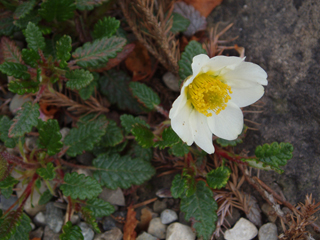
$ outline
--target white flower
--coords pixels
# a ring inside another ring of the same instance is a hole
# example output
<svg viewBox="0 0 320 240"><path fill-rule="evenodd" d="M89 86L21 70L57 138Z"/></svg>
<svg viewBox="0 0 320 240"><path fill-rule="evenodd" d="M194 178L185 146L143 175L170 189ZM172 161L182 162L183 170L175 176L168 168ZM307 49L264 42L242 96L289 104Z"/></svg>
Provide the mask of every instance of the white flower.
<svg viewBox="0 0 320 240"><path fill-rule="evenodd" d="M232 140L236 139L243 129L243 115L240 107L244 107L254 103L262 97L264 93L264 85L268 84L266 72L259 66L253 63L245 62L243 58L237 57L218 56L211 58L201 53L193 58L192 68L193 74L185 80L182 87L180 96L175 100L169 114L171 121L171 125L173 129L183 141L190 145L194 142L205 151L210 154L214 152L214 147L212 141L212 134L227 140Z"/></svg>

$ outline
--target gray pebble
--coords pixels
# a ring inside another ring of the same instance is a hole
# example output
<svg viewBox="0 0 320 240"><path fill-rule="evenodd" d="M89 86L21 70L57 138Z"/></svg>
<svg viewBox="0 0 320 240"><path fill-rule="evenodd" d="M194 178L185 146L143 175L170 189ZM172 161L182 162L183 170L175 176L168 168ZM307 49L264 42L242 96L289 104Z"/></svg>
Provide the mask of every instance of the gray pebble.
<svg viewBox="0 0 320 240"><path fill-rule="evenodd" d="M160 213L167 208L167 203L164 201L156 200L153 205L153 211L156 213Z"/></svg>
<svg viewBox="0 0 320 240"><path fill-rule="evenodd" d="M46 226L44 230L44 233L43 240L59 240L59 233L56 233L52 231L49 227L50 226Z"/></svg>
<svg viewBox="0 0 320 240"><path fill-rule="evenodd" d="M108 231L116 227L116 222L112 217L108 216L109 217L104 218L102 225L104 231Z"/></svg>
<svg viewBox="0 0 320 240"><path fill-rule="evenodd" d="M33 217L33 222L39 226L43 226L46 225L46 217L44 213L43 212L39 212L39 214L38 212L34 218Z"/></svg>
<svg viewBox="0 0 320 240"><path fill-rule="evenodd" d="M94 231L90 228L88 224L84 222L81 222L77 225L81 228L83 237L84 237L84 240L92 240L94 237Z"/></svg>
<svg viewBox="0 0 320 240"><path fill-rule="evenodd" d="M101 234L97 234L95 238L93 239L96 240L121 240L123 236L123 234L119 228L115 228L111 230L103 233Z"/></svg>
<svg viewBox="0 0 320 240"><path fill-rule="evenodd" d="M167 229L166 240L195 240L196 236L194 232L192 231L191 227L184 225L180 223L171 223Z"/></svg>
<svg viewBox="0 0 320 240"><path fill-rule="evenodd" d="M150 233L143 232L143 233L139 235L136 239L137 240L156 240L159 239L155 237L149 234Z"/></svg>
<svg viewBox="0 0 320 240"><path fill-rule="evenodd" d="M168 224L173 222L177 220L178 220L178 218L177 213L172 210L168 209L167 209L163 211L162 210L160 217L162 223L164 224Z"/></svg>
<svg viewBox="0 0 320 240"><path fill-rule="evenodd" d="M277 240L278 238L277 226L273 223L267 223L260 227L258 235L259 236L259 240Z"/></svg>
<svg viewBox="0 0 320 240"><path fill-rule="evenodd" d="M148 229L148 233L158 238L163 239L164 239L166 234L166 230L167 226L162 223L160 218L155 218L150 221Z"/></svg>
<svg viewBox="0 0 320 240"><path fill-rule="evenodd" d="M60 209L56 207L55 207L53 202L49 202L46 206L46 223L52 231L56 233L60 232L64 222L63 217L63 211Z"/></svg>

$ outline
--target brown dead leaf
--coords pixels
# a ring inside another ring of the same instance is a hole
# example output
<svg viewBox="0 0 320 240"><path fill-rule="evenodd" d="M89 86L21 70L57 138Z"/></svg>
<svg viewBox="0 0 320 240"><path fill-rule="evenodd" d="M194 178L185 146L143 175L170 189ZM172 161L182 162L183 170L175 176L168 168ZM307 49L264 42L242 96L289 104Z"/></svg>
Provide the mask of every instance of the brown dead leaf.
<svg viewBox="0 0 320 240"><path fill-rule="evenodd" d="M146 208L146 207L141 210L141 214L140 221L137 226L139 230L143 231L147 231L149 224L152 218L152 213L149 208L148 210L148 208Z"/></svg>
<svg viewBox="0 0 320 240"><path fill-rule="evenodd" d="M222 0L182 0L186 3L193 6L195 9L199 11L202 16L206 17L211 13L214 8L221 4Z"/></svg>
<svg viewBox="0 0 320 240"><path fill-rule="evenodd" d="M144 45L139 42L135 42L135 47L134 49L125 60L126 67L133 73L133 76L132 81L139 81L147 77L152 73L151 60L147 50L144 46Z"/></svg>
<svg viewBox="0 0 320 240"><path fill-rule="evenodd" d="M123 229L124 234L123 236L123 240L135 240L137 235L137 234L135 231L135 229L138 223L138 221L136 218L136 213L132 205L131 205L126 209L128 209L127 214L126 222Z"/></svg>
<svg viewBox="0 0 320 240"><path fill-rule="evenodd" d="M96 69L90 69L90 71L99 72L101 72L109 70L114 67L120 64L123 60L127 58L130 53L134 50L135 46L135 44L133 43L126 45L120 53L119 52L115 58L109 59L108 63L104 67Z"/></svg>

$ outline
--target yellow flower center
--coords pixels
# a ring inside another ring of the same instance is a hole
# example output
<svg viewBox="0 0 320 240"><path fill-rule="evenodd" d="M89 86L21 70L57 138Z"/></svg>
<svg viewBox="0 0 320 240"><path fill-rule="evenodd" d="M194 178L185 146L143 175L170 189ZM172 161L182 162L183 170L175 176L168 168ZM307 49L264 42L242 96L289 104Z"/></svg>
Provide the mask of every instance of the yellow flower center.
<svg viewBox="0 0 320 240"><path fill-rule="evenodd" d="M197 76L193 81L193 82L186 87L187 95L190 100L192 105L197 111L207 116L207 117L212 116L212 113L207 112L210 110L214 112L218 115L220 111L225 109L227 105L226 103L232 98L228 95L232 93L230 86L224 83L217 78L208 74L204 73Z"/></svg>

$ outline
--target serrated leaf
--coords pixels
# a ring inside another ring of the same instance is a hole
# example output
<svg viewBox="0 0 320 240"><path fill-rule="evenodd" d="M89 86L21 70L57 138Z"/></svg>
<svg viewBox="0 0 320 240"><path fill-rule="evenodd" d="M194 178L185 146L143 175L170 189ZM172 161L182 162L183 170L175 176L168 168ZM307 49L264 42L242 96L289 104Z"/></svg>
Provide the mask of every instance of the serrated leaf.
<svg viewBox="0 0 320 240"><path fill-rule="evenodd" d="M136 124L131 130L132 133L135 137L135 139L139 145L145 148L149 148L153 146L154 144L154 140L153 142L154 136L154 135L150 129L145 126L140 124Z"/></svg>
<svg viewBox="0 0 320 240"><path fill-rule="evenodd" d="M170 31L174 33L182 32L186 31L188 27L190 24L190 20L189 20L180 14L176 13L172 13L173 21L172 27L171 27Z"/></svg>
<svg viewBox="0 0 320 240"><path fill-rule="evenodd" d="M196 221L193 226L197 232L197 236L199 237L203 236L204 239L209 239L215 229L216 224L217 216L216 212L218 207L216 201L214 200L212 191L207 187L205 182L199 181L196 186L196 190L193 195L189 196L182 197L181 200L180 210L186 213L185 217L186 221L192 218Z"/></svg>
<svg viewBox="0 0 320 240"><path fill-rule="evenodd" d="M143 159L145 161L149 162L151 161L153 156L153 152L151 148L144 148L137 144L136 143L130 153L134 157Z"/></svg>
<svg viewBox="0 0 320 240"><path fill-rule="evenodd" d="M83 207L80 209L81 215L82 213L82 218L88 223L90 224L93 229L96 233L100 233L100 230L97 223L95 219L92 215L91 209L90 211L88 208Z"/></svg>
<svg viewBox="0 0 320 240"><path fill-rule="evenodd" d="M70 58L71 56L70 52L72 49L72 41L70 36L65 35L59 39L56 44L57 57L60 61L61 59L60 66L60 67L64 68L67 66L67 62Z"/></svg>
<svg viewBox="0 0 320 240"><path fill-rule="evenodd" d="M150 88L148 87L144 84L136 82L131 82L129 85L131 89L134 96L149 109L151 110L154 109L155 105L159 105L160 103L160 99L158 95Z"/></svg>
<svg viewBox="0 0 320 240"><path fill-rule="evenodd" d="M74 14L74 10L76 9L76 4L75 6L74 0L47 0L44 2L42 2L41 7L38 11L41 16L47 21L50 22L55 20L59 22L65 21L71 18L73 18Z"/></svg>
<svg viewBox="0 0 320 240"><path fill-rule="evenodd" d="M57 120L53 119L49 119L45 122L39 119L38 127L39 137L39 144L38 144L40 148L47 149L47 153L51 156L59 152L63 146L63 143L59 140L61 140L62 136L60 132L60 128Z"/></svg>
<svg viewBox="0 0 320 240"><path fill-rule="evenodd" d="M163 141L160 141L156 142L155 147L159 147L159 149L164 149L165 147L169 147L179 143L180 139L178 135L175 133L171 127L167 127L169 128L164 129L162 135L162 137Z"/></svg>
<svg viewBox="0 0 320 240"><path fill-rule="evenodd" d="M3 55L4 61L9 62L22 63L22 58L20 50L16 45L15 42L6 37L2 37L0 47L1 45L1 51Z"/></svg>
<svg viewBox="0 0 320 240"><path fill-rule="evenodd" d="M53 37L49 39L45 39L45 45L46 45L44 49L43 48L43 53L46 58L50 57L51 56L55 59L57 58L56 47L57 42L60 38L62 36L58 35L54 35Z"/></svg>
<svg viewBox="0 0 320 240"><path fill-rule="evenodd" d="M110 203L98 198L93 198L95 199L91 199L86 202L86 206L85 207L83 207L88 209L92 212L92 216L96 218L101 217L103 217L111 215L115 210L114 206L110 204Z"/></svg>
<svg viewBox="0 0 320 240"><path fill-rule="evenodd" d="M131 130L134 126L134 125L138 124L148 127L146 128L150 128L150 127L145 121L138 117L135 117L131 115L125 114L124 114L120 116L121 124L125 129L126 132L129 133L131 132Z"/></svg>
<svg viewBox="0 0 320 240"><path fill-rule="evenodd" d="M170 150L169 148L169 152L174 155L178 157L183 157L186 153L187 155L189 151L189 147L184 143L180 141L180 142L172 146Z"/></svg>
<svg viewBox="0 0 320 240"><path fill-rule="evenodd" d="M8 133L10 128L13 123L7 116L3 116L0 121L0 140L4 142L6 147L10 148L14 148L17 144L19 139L17 138L9 138Z"/></svg>
<svg viewBox="0 0 320 240"><path fill-rule="evenodd" d="M126 43L126 39L119 37L114 37L109 38L105 37L96 40L91 43L89 42L85 43L82 47L77 48L72 55L78 65L85 68L90 67L96 67L102 64L107 63L109 59L117 56L117 52L120 52Z"/></svg>
<svg viewBox="0 0 320 240"><path fill-rule="evenodd" d="M14 19L17 19L25 17L33 8L34 4L35 6L35 1L33 0L32 1L26 2L21 3L16 9L13 14Z"/></svg>
<svg viewBox="0 0 320 240"><path fill-rule="evenodd" d="M77 9L78 9L82 11L87 10L91 10L95 7L101 5L103 3L109 1L107 0L76 0L76 5Z"/></svg>
<svg viewBox="0 0 320 240"><path fill-rule="evenodd" d="M12 76L16 78L21 78L26 79L30 78L30 74L28 72L28 67L22 64L14 62L4 62L4 63L0 65L0 71L3 73L9 75L7 76Z"/></svg>
<svg viewBox="0 0 320 240"><path fill-rule="evenodd" d="M55 178L56 174L55 170L54 169L53 163L51 162L48 163L46 168L38 168L36 171L39 176L46 180L53 180Z"/></svg>
<svg viewBox="0 0 320 240"><path fill-rule="evenodd" d="M38 52L32 49L23 49L22 52L22 58L26 64L30 65L31 67L36 68L37 64L37 61L40 60L40 56L39 56Z"/></svg>
<svg viewBox="0 0 320 240"><path fill-rule="evenodd" d="M84 236L83 235L80 227L75 225L74 227L71 222L72 221L68 221L63 227L62 232L63 230L63 233L59 235L59 239L62 240L84 240Z"/></svg>
<svg viewBox="0 0 320 240"><path fill-rule="evenodd" d="M88 71L83 69L75 69L74 71L70 71L65 74L65 76L68 80L66 84L67 87L71 89L77 89L77 90L87 86L94 78L92 74Z"/></svg>
<svg viewBox="0 0 320 240"><path fill-rule="evenodd" d="M13 187L8 187L10 188L1 189L1 191L0 191L3 196L7 199L9 199L11 196L13 192Z"/></svg>
<svg viewBox="0 0 320 240"><path fill-rule="evenodd" d="M36 25L40 22L41 18L39 15L37 10L33 10L27 14L23 18L17 19L19 20L14 21L14 25L20 28L20 29L24 29L27 28L28 23L31 22L35 24Z"/></svg>
<svg viewBox="0 0 320 240"><path fill-rule="evenodd" d="M143 160L138 158L132 159L128 156L121 157L117 154L107 155L109 154L100 154L97 158L93 160L93 166L99 169L94 171L93 175L95 179L99 180L101 185L111 189L115 189L119 187L127 189L132 185L139 185L151 178L151 176L155 174L155 171L151 164Z"/></svg>
<svg viewBox="0 0 320 240"><path fill-rule="evenodd" d="M262 167L270 166L272 170L282 173L284 171L278 166L284 166L287 164L287 160L290 160L292 157L293 147L290 143L286 143L282 142L279 145L276 141L270 145L269 144L265 144L262 146L258 146L255 151L255 154L258 159L259 162L262 162Z"/></svg>
<svg viewBox="0 0 320 240"><path fill-rule="evenodd" d="M21 221L20 219L20 223L16 228L16 229L15 233L11 236L9 240L29 240L29 234L32 229L31 225L31 221L29 217L25 214L22 214Z"/></svg>
<svg viewBox="0 0 320 240"><path fill-rule="evenodd" d="M41 188L42 183L40 178L38 178L35 182L35 187L39 189Z"/></svg>
<svg viewBox="0 0 320 240"><path fill-rule="evenodd" d="M11 176L9 176L4 179L5 180L0 181L0 189L5 189L15 186L18 182L19 184L19 181Z"/></svg>
<svg viewBox="0 0 320 240"><path fill-rule="evenodd" d="M128 109L132 111L136 111L137 112L142 110L134 97L133 97L131 91L130 93L129 87L130 77L125 73L121 71L118 72L114 70L109 70L104 77L99 78L99 85L100 85L99 89L103 95L107 97L111 104L116 104L120 110L124 110Z"/></svg>
<svg viewBox="0 0 320 240"><path fill-rule="evenodd" d="M87 198L89 199L95 197L97 197L102 191L102 189L100 185L96 180L91 177L87 176L87 177L83 174L79 174L75 172L65 174L64 181L65 183L60 186L60 188L65 196L71 196L71 198L75 199L79 198L79 199L83 200Z"/></svg>
<svg viewBox="0 0 320 240"><path fill-rule="evenodd" d="M39 49L43 50L45 47L45 42L41 32L38 26L31 22L29 22L25 31L26 40L28 44L28 47L38 52Z"/></svg>
<svg viewBox="0 0 320 240"><path fill-rule="evenodd" d="M172 197L175 198L180 198L184 192L187 188L187 180L180 175L178 174L177 176L176 174L172 182L171 189L170 187Z"/></svg>
<svg viewBox="0 0 320 240"><path fill-rule="evenodd" d="M0 227L1 225L0 232L0 239L3 240L9 240L11 236L13 236L14 235L16 231L18 226L21 224L22 212L22 207L21 209L17 209L19 210L9 212L7 215L3 215L0 219Z"/></svg>
<svg viewBox="0 0 320 240"><path fill-rule="evenodd" d="M210 171L207 175L206 179L209 186L214 189L220 189L223 187L225 187L229 179L231 172L230 168L229 168L225 166L221 166L217 168Z"/></svg>
<svg viewBox="0 0 320 240"><path fill-rule="evenodd" d="M0 36L3 35L7 36L11 36L14 32L19 30L20 29L13 24L13 19L10 15L10 17L0 19Z"/></svg>
<svg viewBox="0 0 320 240"><path fill-rule="evenodd" d="M193 59L194 56L201 54L206 54L206 51L202 48L201 44L193 40L192 42L191 40L185 48L185 51L182 53L181 58L178 63L179 65L179 75L182 80L186 79L188 76L192 75L192 71L191 66Z"/></svg>
<svg viewBox="0 0 320 240"><path fill-rule="evenodd" d="M39 205L43 205L47 203L51 200L53 196L49 190L47 190L43 192L40 198L38 203Z"/></svg>
<svg viewBox="0 0 320 240"><path fill-rule="evenodd" d="M8 88L11 92L16 93L20 95L22 95L26 93L35 93L39 91L39 86L40 82L28 81L21 80L17 79L10 81L8 85Z"/></svg>
<svg viewBox="0 0 320 240"><path fill-rule="evenodd" d="M93 81L92 81L85 87L80 89L78 92L80 96L83 100L86 100L90 98L94 92L94 91L98 84L97 85L97 81L95 77L94 77ZM90 73L93 74L95 73Z"/></svg>
<svg viewBox="0 0 320 240"><path fill-rule="evenodd" d="M109 38L115 34L120 25L120 21L116 19L113 17L104 17L104 18L100 20L94 25L94 29L93 34L94 38L97 39L104 37L108 37Z"/></svg>
<svg viewBox="0 0 320 240"><path fill-rule="evenodd" d="M120 143L123 139L122 131L121 130L117 125L115 121L111 120L109 120L108 126L107 126L105 135L101 137L100 145L106 147L111 147L116 145Z"/></svg>
<svg viewBox="0 0 320 240"><path fill-rule="evenodd" d="M38 118L40 115L39 109L39 105L37 103L33 104L29 100L29 102L24 103L21 108L23 108L17 112L17 114L13 120L14 123L11 126L9 130L9 137L17 137L22 136L26 133L27 133L31 132L32 128L32 127L37 126L38 122Z"/></svg>
<svg viewBox="0 0 320 240"><path fill-rule="evenodd" d="M183 32L183 34L189 37L193 35L198 31L207 29L206 28L207 23L205 17L201 15L199 11L195 9L192 5L189 5L184 2L175 2L173 12L176 13L180 14L184 17L190 21L190 23L186 31Z"/></svg>
<svg viewBox="0 0 320 240"><path fill-rule="evenodd" d="M78 123L79 128L72 128L69 133L66 137L64 141L64 145L70 146L67 152L68 155L73 157L77 155L82 153L84 151L88 151L93 149L94 144L98 143L103 135L105 134L108 121L106 120L105 116L100 115L97 119L96 119L85 124L80 124Z"/></svg>

